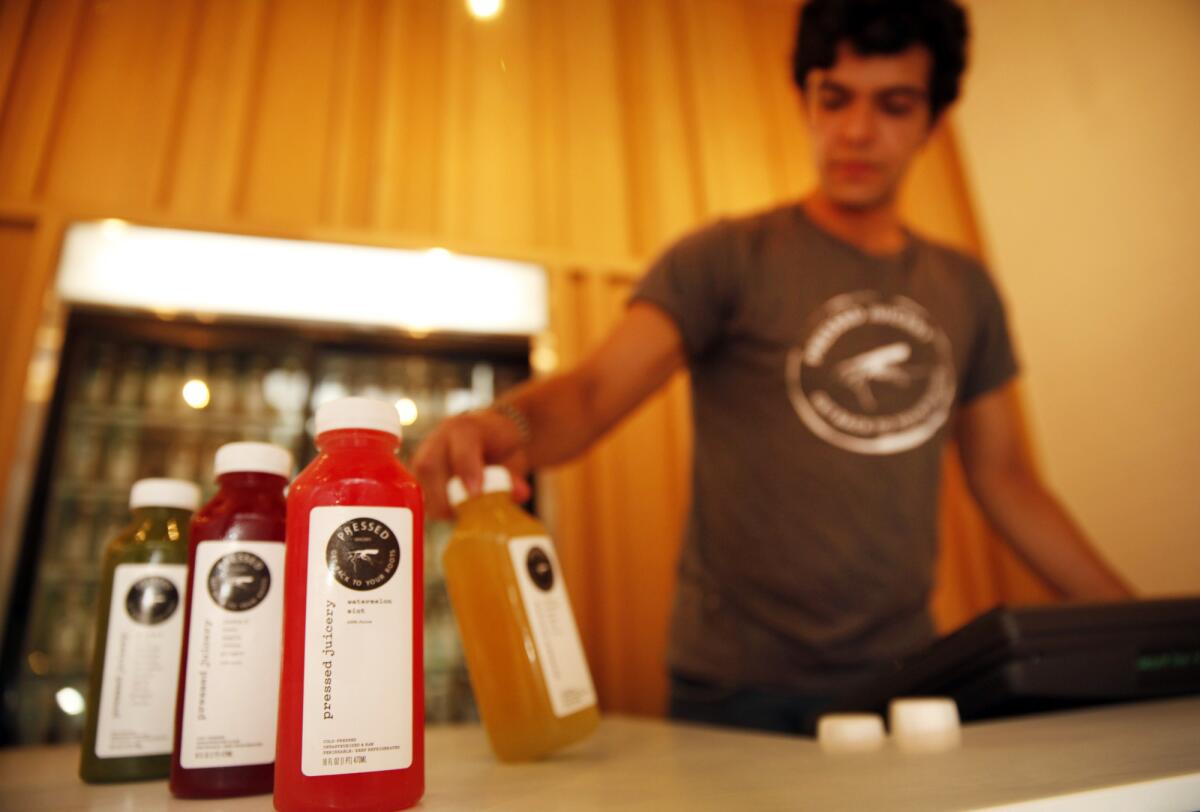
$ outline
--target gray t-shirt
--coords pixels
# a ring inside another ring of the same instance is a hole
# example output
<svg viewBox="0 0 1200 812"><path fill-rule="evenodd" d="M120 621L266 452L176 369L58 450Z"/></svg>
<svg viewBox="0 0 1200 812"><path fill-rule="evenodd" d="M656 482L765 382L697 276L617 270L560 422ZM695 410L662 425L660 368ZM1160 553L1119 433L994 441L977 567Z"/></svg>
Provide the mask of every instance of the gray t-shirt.
<svg viewBox="0 0 1200 812"><path fill-rule="evenodd" d="M985 270L973 259L910 234L907 248L897 256L874 257L816 227L797 204L740 219L722 220L679 241L656 262L632 296L662 308L678 325L689 361L694 425L693 494L672 621L669 662L675 672L727 684L823 694L843 690L887 661L910 653L930 641L934 632L927 608L936 551L936 520L941 456L956 407L1008 381L1017 370L1001 301Z"/></svg>

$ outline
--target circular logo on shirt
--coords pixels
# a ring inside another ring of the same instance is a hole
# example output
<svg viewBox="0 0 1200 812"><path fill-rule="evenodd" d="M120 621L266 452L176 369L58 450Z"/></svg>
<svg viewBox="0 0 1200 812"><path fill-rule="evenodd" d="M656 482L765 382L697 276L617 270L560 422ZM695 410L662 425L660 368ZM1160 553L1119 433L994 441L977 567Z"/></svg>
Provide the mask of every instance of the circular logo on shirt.
<svg viewBox="0 0 1200 812"><path fill-rule="evenodd" d="M374 519L358 518L342 523L330 537L326 550L326 558L329 570L339 584L355 590L372 590L384 585L396 573L400 560L400 549L395 535L388 526Z"/></svg>
<svg viewBox="0 0 1200 812"><path fill-rule="evenodd" d="M526 568L533 583L543 591L548 591L554 586L554 571L549 557L545 551L538 547L532 547L526 557Z"/></svg>
<svg viewBox="0 0 1200 812"><path fill-rule="evenodd" d="M174 584L166 578L159 576L149 576L140 579L131 586L126 596L125 605L127 613L135 622L146 625L156 625L165 621L171 617L179 605L179 594Z"/></svg>
<svg viewBox="0 0 1200 812"><path fill-rule="evenodd" d="M223 556L214 563L209 572L207 583L209 594L215 603L228 611L244 611L259 605L268 593L271 585L271 575L266 562L255 554L244 551L236 551Z"/></svg>
<svg viewBox="0 0 1200 812"><path fill-rule="evenodd" d="M920 305L902 296L887 297L868 291L842 295L829 300L815 315L803 344L792 348L786 361L786 379L789 396L802 422L821 439L841 449L860 454L885 455L904 452L925 443L945 424L953 406L956 388L951 347L944 332Z"/></svg>

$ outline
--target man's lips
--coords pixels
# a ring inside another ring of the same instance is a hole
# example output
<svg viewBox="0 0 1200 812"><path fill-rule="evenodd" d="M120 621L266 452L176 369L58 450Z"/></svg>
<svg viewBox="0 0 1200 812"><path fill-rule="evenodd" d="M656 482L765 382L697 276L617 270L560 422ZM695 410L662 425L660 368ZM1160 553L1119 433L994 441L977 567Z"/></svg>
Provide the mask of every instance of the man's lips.
<svg viewBox="0 0 1200 812"><path fill-rule="evenodd" d="M848 161L835 161L831 162L830 167L832 171L840 175L856 178L869 176L879 172L877 165L871 162L850 160Z"/></svg>

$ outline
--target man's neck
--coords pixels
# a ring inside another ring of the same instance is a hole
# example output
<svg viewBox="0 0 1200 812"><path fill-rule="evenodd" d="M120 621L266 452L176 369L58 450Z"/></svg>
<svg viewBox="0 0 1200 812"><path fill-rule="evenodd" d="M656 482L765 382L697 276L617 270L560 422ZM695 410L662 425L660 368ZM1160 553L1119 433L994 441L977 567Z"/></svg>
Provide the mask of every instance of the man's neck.
<svg viewBox="0 0 1200 812"><path fill-rule="evenodd" d="M872 255L897 254L906 247L908 239L893 201L876 207L860 209L847 208L836 203L818 190L802 202L806 214L818 227Z"/></svg>

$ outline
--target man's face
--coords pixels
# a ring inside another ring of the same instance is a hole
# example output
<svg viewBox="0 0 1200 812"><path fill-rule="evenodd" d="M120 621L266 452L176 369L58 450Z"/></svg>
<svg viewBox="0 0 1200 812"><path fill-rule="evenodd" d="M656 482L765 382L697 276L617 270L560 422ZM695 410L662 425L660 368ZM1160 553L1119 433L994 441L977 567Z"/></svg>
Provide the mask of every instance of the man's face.
<svg viewBox="0 0 1200 812"><path fill-rule="evenodd" d="M868 209L891 202L909 164L926 140L932 125L928 89L932 59L927 49L917 44L895 55L860 56L847 42L839 46L834 64L830 68L810 70L803 98L811 130L813 149L821 188L833 202L851 209Z"/></svg>

